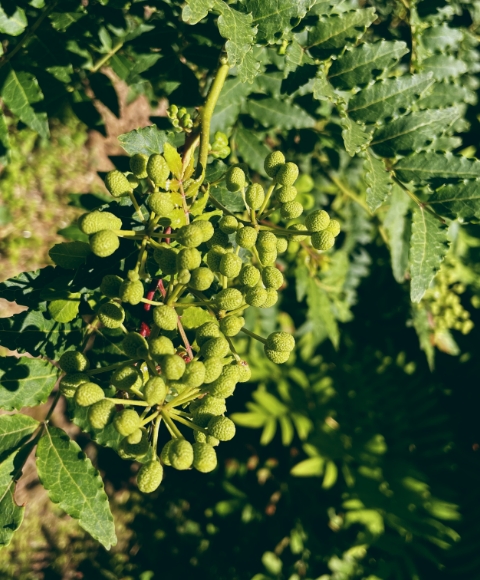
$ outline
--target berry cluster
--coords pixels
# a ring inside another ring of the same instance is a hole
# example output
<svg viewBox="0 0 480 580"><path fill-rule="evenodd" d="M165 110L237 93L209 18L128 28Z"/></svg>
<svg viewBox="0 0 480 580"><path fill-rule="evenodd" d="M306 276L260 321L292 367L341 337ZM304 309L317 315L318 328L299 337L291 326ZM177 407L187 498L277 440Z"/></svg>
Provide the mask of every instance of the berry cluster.
<svg viewBox="0 0 480 580"><path fill-rule="evenodd" d="M190 115L185 107L178 108L176 105L172 104L167 110L167 114L171 121L175 131L180 132L184 131L187 133L191 132L193 126L193 122Z"/></svg>
<svg viewBox="0 0 480 580"><path fill-rule="evenodd" d="M251 306L267 308L277 303L279 290L284 284L284 276L276 264L277 255L286 251L289 241L310 240L314 249L329 250L341 228L323 209L310 212L302 224L299 220L304 208L296 199L297 193L294 184L299 172L295 163L286 163L282 153L274 152L265 158L265 171L273 179L266 192L260 183L248 181L245 169L239 165L228 169L223 178L228 192L241 192L245 205L245 211L234 214L213 197L209 185L192 179L193 167L188 165L179 178L178 165L172 168L162 155L132 155L128 175L116 170L107 174L105 182L114 199L129 198L144 226L124 231L122 221L113 211L95 210L80 217L79 226L88 237L92 253L102 258L113 255L122 244L131 244L130 254L137 253L136 265L104 276L100 288L101 295L95 306L96 319L90 327L116 329L124 333L120 346L126 360L107 367L90 369L86 355L77 351L66 351L58 363L65 373L60 383L60 391L81 407L88 407L88 419L93 430L101 430L112 424L122 438L118 451L122 457L143 462L136 481L140 490L152 493L162 481L163 464L183 471L192 467L202 472L212 471L217 463L215 448L220 442L231 440L235 433L234 423L226 416L226 399L233 394L238 383L250 380L250 369L236 352L232 339L241 332L263 343L266 357L275 364L286 363L295 345L294 337L285 332L273 332L265 339L245 328L244 311ZM197 326L194 336L189 336L182 324L182 313L193 306L201 308L207 319ZM151 318L139 328L133 323L135 309L140 303ZM170 437L158 454L159 429L164 423ZM218 210L208 213L194 211L195 201L212 204ZM178 427L190 427L194 435L193 444L186 439ZM284 227L266 219L270 215L277 221L286 221ZM145 283L155 288L146 296ZM183 223L177 219L180 211Z"/></svg>

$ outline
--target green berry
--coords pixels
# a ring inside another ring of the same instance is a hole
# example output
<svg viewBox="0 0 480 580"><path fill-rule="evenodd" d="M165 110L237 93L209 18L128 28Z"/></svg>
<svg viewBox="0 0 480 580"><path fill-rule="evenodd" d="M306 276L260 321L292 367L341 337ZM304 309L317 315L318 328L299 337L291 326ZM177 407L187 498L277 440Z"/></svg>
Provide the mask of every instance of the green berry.
<svg viewBox="0 0 480 580"><path fill-rule="evenodd" d="M122 221L113 214L106 211L103 212L96 210L81 216L79 220L79 227L83 233L90 235L98 232L102 230L120 230L122 227Z"/></svg>
<svg viewBox="0 0 480 580"><path fill-rule="evenodd" d="M276 250L277 244L277 238L273 232L267 231L260 231L257 238L256 245L257 249L267 251L272 251Z"/></svg>
<svg viewBox="0 0 480 580"><path fill-rule="evenodd" d="M283 253L287 250L288 246L288 240L285 238L277 238L277 244L276 249L278 254Z"/></svg>
<svg viewBox="0 0 480 580"><path fill-rule="evenodd" d="M169 452L170 448L173 443L174 440L169 440L163 447L161 452L160 454L160 458L163 464L169 466L171 465L169 457Z"/></svg>
<svg viewBox="0 0 480 580"><path fill-rule="evenodd" d="M77 389L75 395L75 401L78 405L83 407L87 407L105 398L105 394L102 388L96 384L91 382L87 382L81 384Z"/></svg>
<svg viewBox="0 0 480 580"><path fill-rule="evenodd" d="M88 375L81 373L73 373L65 375L60 381L59 386L60 391L66 398L72 398L75 394L78 387L82 384L91 381Z"/></svg>
<svg viewBox="0 0 480 580"><path fill-rule="evenodd" d="M127 175L127 179L129 182L133 190L134 189L140 184L139 180L134 174L130 173L128 174Z"/></svg>
<svg viewBox="0 0 480 580"><path fill-rule="evenodd" d="M336 220L330 220L330 221L326 229L329 232L335 237L340 233L340 223Z"/></svg>
<svg viewBox="0 0 480 580"><path fill-rule="evenodd" d="M142 465L137 475L137 488L143 493L153 493L159 486L163 477L163 468L158 460L152 460Z"/></svg>
<svg viewBox="0 0 480 580"><path fill-rule="evenodd" d="M171 331L177 328L178 321L178 317L176 312L174 308L170 306L164 305L156 306L153 311L153 319L155 324L161 329Z"/></svg>
<svg viewBox="0 0 480 580"><path fill-rule="evenodd" d="M295 347L295 339L291 334L281 331L270 333L267 339L266 346L269 349L278 351L283 352L291 352Z"/></svg>
<svg viewBox="0 0 480 580"><path fill-rule="evenodd" d="M137 389L141 389L143 385L143 377L138 368L132 365L127 365L115 370L110 380L111 384L117 389L127 391L132 388Z"/></svg>
<svg viewBox="0 0 480 580"><path fill-rule="evenodd" d="M172 467L178 470L184 470L189 469L192 465L194 456L192 445L184 439L175 439L170 446L168 452L168 457Z"/></svg>
<svg viewBox="0 0 480 580"><path fill-rule="evenodd" d="M69 373L75 373L82 372L88 369L89 365L88 359L85 356L85 355L77 351L65 351L61 356L58 363L62 371Z"/></svg>
<svg viewBox="0 0 480 580"><path fill-rule="evenodd" d="M281 185L286 186L293 185L297 178L298 178L299 172L298 166L295 163L289 162L280 166L275 176L276 182Z"/></svg>
<svg viewBox="0 0 480 580"><path fill-rule="evenodd" d="M245 187L246 177L244 171L239 167L230 167L225 176L226 185L227 189L231 192L235 192L239 191Z"/></svg>
<svg viewBox="0 0 480 580"><path fill-rule="evenodd" d="M303 212L303 205L296 201L292 201L282 204L280 209L281 217L286 220L294 219L300 216Z"/></svg>
<svg viewBox="0 0 480 580"><path fill-rule="evenodd" d="M200 231L202 235L202 241L205 242L209 241L213 236L215 232L214 228L211 222L207 220L198 219L193 222L192 226L193 225Z"/></svg>
<svg viewBox="0 0 480 580"><path fill-rule="evenodd" d="M141 421L140 417L136 411L132 409L123 409L114 417L113 424L115 428L122 436L126 437L134 432L141 427Z"/></svg>
<svg viewBox="0 0 480 580"><path fill-rule="evenodd" d="M211 419L208 425L208 430L209 434L215 437L221 441L226 441L231 440L234 436L236 431L235 424L231 420L226 417L218 416Z"/></svg>
<svg viewBox="0 0 480 580"><path fill-rule="evenodd" d="M162 404L167 394L167 388L164 381L161 377L151 377L147 382L144 387L143 392L146 402L151 406Z"/></svg>
<svg viewBox="0 0 480 580"><path fill-rule="evenodd" d="M284 282L284 278L282 273L275 267L268 266L263 269L262 274L262 280L266 288L274 288L272 289L277 290L282 286Z"/></svg>
<svg viewBox="0 0 480 580"><path fill-rule="evenodd" d="M232 253L226 253L221 257L219 268L219 272L228 278L232 279L238 276L243 265L242 259L238 256Z"/></svg>
<svg viewBox="0 0 480 580"><path fill-rule="evenodd" d="M274 178L276 175L279 169L285 162L285 158L283 154L279 151L275 151L267 155L264 162L264 167L265 171L269 177Z"/></svg>
<svg viewBox="0 0 480 580"><path fill-rule="evenodd" d="M197 247L203 242L203 233L201 227L199 227L194 223L181 227L178 231L176 235L176 241L180 244L186 247L192 248Z"/></svg>
<svg viewBox="0 0 480 580"><path fill-rule="evenodd" d="M123 281L119 276L113 275L107 275L103 277L100 287L100 290L102 294L110 298L115 298L119 297L120 287Z"/></svg>
<svg viewBox="0 0 480 580"><path fill-rule="evenodd" d="M284 185L280 187L275 191L275 196L278 201L282 203L286 203L295 200L298 192L296 188L292 185Z"/></svg>
<svg viewBox="0 0 480 580"><path fill-rule="evenodd" d="M110 423L114 416L115 412L115 405L113 402L106 399L103 399L98 401L89 407L87 416L90 424L94 429L103 429Z"/></svg>
<svg viewBox="0 0 480 580"><path fill-rule="evenodd" d="M151 339L149 342L149 351L152 357L158 358L164 355L170 354L171 355L175 354L175 348L172 341L167 337L162 336Z"/></svg>
<svg viewBox="0 0 480 580"><path fill-rule="evenodd" d="M271 251L266 251L262 249L258 249L258 253L262 266L266 266L274 264L277 258L277 251L276 249Z"/></svg>
<svg viewBox="0 0 480 580"><path fill-rule="evenodd" d="M161 270L163 275L175 274L177 271L176 258L177 260L177 252L170 248L156 248L153 255L154 259L157 263Z"/></svg>
<svg viewBox="0 0 480 580"><path fill-rule="evenodd" d="M119 328L123 324L125 317L125 313L124 309L120 305L115 302L108 302L101 305L98 310L98 316L100 321L105 327L113 329L114 328Z"/></svg>
<svg viewBox="0 0 480 580"><path fill-rule="evenodd" d="M229 239L227 234L220 230L216 230L213 235L207 243L207 247L210 249L215 246L219 246L220 248L225 249L229 243Z"/></svg>
<svg viewBox="0 0 480 580"><path fill-rule="evenodd" d="M234 288L227 288L220 291L216 296L215 301L219 308L229 311L233 310L239 307L243 304L243 295L238 289Z"/></svg>
<svg viewBox="0 0 480 580"><path fill-rule="evenodd" d="M138 281L140 278L139 274L137 270L129 270L127 273L127 277L129 281Z"/></svg>
<svg viewBox="0 0 480 580"><path fill-rule="evenodd" d="M144 458L150 448L147 431L143 428L139 428L132 433L121 440L118 452L122 459L128 459L132 460Z"/></svg>
<svg viewBox="0 0 480 580"><path fill-rule="evenodd" d="M308 230L318 232L326 229L330 222L330 217L328 213L324 210L315 210L308 215L305 219L305 225Z"/></svg>
<svg viewBox="0 0 480 580"><path fill-rule="evenodd" d="M215 438L200 431L195 430L194 433L194 437L196 442L201 443L206 443L211 446L214 447L219 445L219 440Z"/></svg>
<svg viewBox="0 0 480 580"><path fill-rule="evenodd" d="M259 183L254 183L248 187L245 193L245 200L247 204L251 209L256 210L260 209L265 199L265 193L263 188Z"/></svg>
<svg viewBox="0 0 480 580"><path fill-rule="evenodd" d="M186 386L194 388L200 387L203 383L205 378L205 366L202 362L198 361L192 361L186 365L185 373L182 378L182 381Z"/></svg>
<svg viewBox="0 0 480 580"><path fill-rule="evenodd" d="M295 231L306 231L307 227L303 224L299 223L289 225L287 229ZM304 240L309 236L305 235L292 235L294 236L290 236L290 240L294 241L295 242L300 242Z"/></svg>
<svg viewBox="0 0 480 580"><path fill-rule="evenodd" d="M126 280L121 284L120 289L119 295L121 300L130 304L135 305L139 304L143 298L144 292L143 284L140 280L134 281Z"/></svg>
<svg viewBox="0 0 480 580"><path fill-rule="evenodd" d="M227 365L224 366L220 375L215 381L208 385L207 391L212 397L221 398L227 398L233 394L237 385L239 376L238 365Z"/></svg>
<svg viewBox="0 0 480 580"><path fill-rule="evenodd" d="M278 293L275 289L271 288L266 288L267 296L266 301L262 304L261 308L269 308L276 304L278 300Z"/></svg>
<svg viewBox="0 0 480 580"><path fill-rule="evenodd" d="M223 364L221 359L216 357L211 357L204 360L205 372L204 384L209 384L216 380L220 375L223 369Z"/></svg>
<svg viewBox="0 0 480 580"><path fill-rule="evenodd" d="M202 260L202 256L200 252L195 248L184 248L177 253L176 262L177 271L185 269L189 271L199 268Z"/></svg>
<svg viewBox="0 0 480 580"><path fill-rule="evenodd" d="M132 192L132 187L127 178L123 173L117 170L113 170L108 173L105 178L105 184L108 190L113 197L119 197L123 196L128 195Z"/></svg>
<svg viewBox="0 0 480 580"><path fill-rule="evenodd" d="M238 220L234 216L226 215L220 219L219 223L219 227L222 232L228 235L235 232L238 228Z"/></svg>
<svg viewBox="0 0 480 580"><path fill-rule="evenodd" d="M121 346L126 355L131 358L146 358L148 355L148 344L146 340L143 336L136 332L128 332L124 337Z"/></svg>
<svg viewBox="0 0 480 580"><path fill-rule="evenodd" d="M208 266L214 273L219 271L221 259L226 252L224 248L220 246L214 246L206 253L206 261Z"/></svg>
<svg viewBox="0 0 480 580"><path fill-rule="evenodd" d="M249 226L246 226L238 230L237 230L235 238L237 243L240 247L247 248L247 249L251 248L255 245L258 235L257 230Z"/></svg>
<svg viewBox="0 0 480 580"><path fill-rule="evenodd" d="M166 184L166 181L170 174L170 171L167 163L161 154L153 154L149 157L146 168L148 176L152 181L156 187L160 187L165 188Z"/></svg>
<svg viewBox="0 0 480 580"><path fill-rule="evenodd" d="M224 335L230 337L236 336L244 325L246 320L242 317L232 316L228 316L220 320L220 328Z"/></svg>
<svg viewBox="0 0 480 580"><path fill-rule="evenodd" d="M245 299L246 303L254 307L261 307L265 302L267 298L267 291L262 287L253 287L255 288L250 288L246 294Z"/></svg>
<svg viewBox="0 0 480 580"><path fill-rule="evenodd" d="M176 355L166 355L162 358L161 365L162 372L168 380L174 381L178 381L182 377L184 373L186 368L186 364L184 360L180 356Z"/></svg>
<svg viewBox="0 0 480 580"><path fill-rule="evenodd" d="M208 268L204 267L199 267L191 271L191 277L189 282L189 286L195 290L199 291L203 291L208 289L212 284L214 280L214 275L212 271Z"/></svg>
<svg viewBox="0 0 480 580"><path fill-rule="evenodd" d="M217 338L223 335L221 334L218 323L211 321L213 322L207 322L198 327L196 331L196 341L199 347L200 347L211 338Z"/></svg>
<svg viewBox="0 0 480 580"><path fill-rule="evenodd" d="M250 381L251 375L252 375L251 370L247 362L245 361L241 361L238 365L239 379L237 381L241 383Z"/></svg>
<svg viewBox="0 0 480 580"><path fill-rule="evenodd" d="M250 264L243 265L243 267L239 277L239 280L241 284L249 287L253 287L257 285L260 279L261 274L259 269L254 266Z"/></svg>
<svg viewBox="0 0 480 580"><path fill-rule="evenodd" d="M148 177L147 168L148 159L149 159L147 155L143 154L134 154L130 159L129 165L132 172L138 179L143 179Z"/></svg>
<svg viewBox="0 0 480 580"><path fill-rule="evenodd" d="M174 204L172 203L170 195L165 193L155 192L150 195L147 199L147 204L150 210L154 212L158 216L167 217L171 214L174 209Z"/></svg>
<svg viewBox="0 0 480 580"><path fill-rule="evenodd" d="M289 359L290 355L289 351L282 352L266 348L265 345L264 350L265 354L269 360L276 364L281 364L285 363Z"/></svg>
<svg viewBox="0 0 480 580"><path fill-rule="evenodd" d="M333 247L335 240L334 236L330 231L324 230L316 233L311 236L311 242L313 247L318 250L326 251Z"/></svg>
<svg viewBox="0 0 480 580"><path fill-rule="evenodd" d="M212 416L216 416L223 415L226 411L226 406L224 398L219 398L208 395L200 400L200 404L192 411L194 415L203 415L208 414Z"/></svg>
<svg viewBox="0 0 480 580"><path fill-rule="evenodd" d="M207 341L202 345L200 353L203 357L208 358L214 357L218 358L222 358L228 355L230 351L230 347L228 341L223 337L219 337L217 338L212 338Z"/></svg>
<svg viewBox="0 0 480 580"><path fill-rule="evenodd" d="M118 249L120 244L118 236L112 230L102 230L90 236L89 243L92 252L99 257L107 257L113 254Z"/></svg>
<svg viewBox="0 0 480 580"><path fill-rule="evenodd" d="M193 467L199 471L203 473L208 473L214 470L217 465L217 458L215 450L212 446L205 443L197 442L193 444L193 452L194 456L193 461Z"/></svg>

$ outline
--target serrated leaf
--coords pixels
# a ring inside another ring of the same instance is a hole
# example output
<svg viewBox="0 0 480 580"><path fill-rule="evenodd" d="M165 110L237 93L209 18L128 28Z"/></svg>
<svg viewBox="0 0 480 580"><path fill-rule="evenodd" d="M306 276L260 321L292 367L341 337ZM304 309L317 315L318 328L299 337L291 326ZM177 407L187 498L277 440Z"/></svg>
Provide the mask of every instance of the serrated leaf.
<svg viewBox="0 0 480 580"><path fill-rule="evenodd" d="M36 453L38 474L42 484L47 489L50 499L57 504L70 516L79 520L80 525L107 549L116 544L116 538L114 524L108 501L101 478L98 472L92 465L90 460L86 457L77 443L71 440L65 432L53 426L47 425L45 431L38 444Z"/></svg>
<svg viewBox="0 0 480 580"><path fill-rule="evenodd" d="M85 264L87 257L91 254L91 250L89 244L81 241L75 241L71 242L63 242L55 245L50 249L49 254L50 257L55 264L63 268L70 269L76 269Z"/></svg>
<svg viewBox="0 0 480 580"><path fill-rule="evenodd" d="M192 307L185 308L182 312L181 318L183 326L187 329L193 329L197 328L206 322L214 321L214 316L202 308L194 306L190 306Z"/></svg>
<svg viewBox="0 0 480 580"><path fill-rule="evenodd" d="M252 169L265 176L264 163L265 157L272 151L261 141L257 137L252 131L248 131L240 126L235 130L235 141L238 151L247 165Z"/></svg>
<svg viewBox="0 0 480 580"><path fill-rule="evenodd" d="M439 134L444 133L462 114L456 106L444 109L415 112L394 120L376 130L371 145L372 149L379 155L385 157L392 157L399 153L414 151L423 148Z"/></svg>
<svg viewBox="0 0 480 580"><path fill-rule="evenodd" d="M447 47L452 50L457 50L464 36L461 29L451 28L445 23L439 26L434 26L422 32L421 41L425 47L432 51L444 51Z"/></svg>
<svg viewBox="0 0 480 580"><path fill-rule="evenodd" d="M186 0L186 4L182 11L182 17L183 21L191 25L197 24L201 20L207 16L209 11L213 8L214 0Z"/></svg>
<svg viewBox="0 0 480 580"><path fill-rule="evenodd" d="M241 81L239 77L228 79L224 85L221 92L211 120L210 133L212 137L218 131L228 133L231 127L236 123L242 104L245 100L246 96L252 91L253 87L249 84Z"/></svg>
<svg viewBox="0 0 480 580"><path fill-rule="evenodd" d="M170 220L170 224L173 229L177 229L187 224L185 211L181 208L179 208L174 210L170 213L168 217Z"/></svg>
<svg viewBox="0 0 480 580"><path fill-rule="evenodd" d="M271 417L266 420L260 439L260 445L268 445L273 439L276 433L277 429L277 422L276 418Z"/></svg>
<svg viewBox="0 0 480 580"><path fill-rule="evenodd" d="M48 306L48 310L50 314L54 320L61 323L65 323L69 322L73 320L77 317L79 310L80 304L80 300L68 299L58 299L50 302Z"/></svg>
<svg viewBox="0 0 480 580"><path fill-rule="evenodd" d="M414 181L418 182L434 180L445 178L464 179L473 179L480 178L480 161L448 153L443 154L431 151L420 153L403 158L395 165L394 170L397 177L402 181L407 182Z"/></svg>
<svg viewBox="0 0 480 580"><path fill-rule="evenodd" d="M245 204L243 198L240 192L231 192L226 189L226 187L220 186L216 187L211 187L211 195L230 211L233 212L240 212L245 210Z"/></svg>
<svg viewBox="0 0 480 580"><path fill-rule="evenodd" d="M457 217L467 219L474 218L480 218L480 180L472 180L453 185L447 185L436 190L432 195L428 197L428 205L433 206L433 209L443 215L453 218Z"/></svg>
<svg viewBox="0 0 480 580"><path fill-rule="evenodd" d="M340 89L348 89L371 82L375 70L382 72L395 64L408 50L406 43L399 41L388 42L383 40L376 43L366 43L360 46L347 51L340 57L332 63L328 73L328 80L336 87Z"/></svg>
<svg viewBox="0 0 480 580"><path fill-rule="evenodd" d="M432 72L435 79L440 81L453 78L456 78L467 72L467 66L465 62L450 55L441 54L430 57L424 60L421 64L423 70L427 72Z"/></svg>
<svg viewBox="0 0 480 580"><path fill-rule="evenodd" d="M418 305L412 305L412 311L413 325L417 334L421 348L425 353L430 370L434 371L435 351L432 338L432 329L428 317L428 313L421 303Z"/></svg>
<svg viewBox="0 0 480 580"><path fill-rule="evenodd" d="M461 103L475 104L477 101L477 97L476 92L465 86L460 85L447 82L435 82L433 86L428 90L422 98L418 100L417 104L420 109L428 109L441 108Z"/></svg>
<svg viewBox="0 0 480 580"><path fill-rule="evenodd" d="M0 4L0 33L6 34L12 36L17 36L23 33L28 24L28 22L24 10L18 6L13 13L8 15Z"/></svg>
<svg viewBox="0 0 480 580"><path fill-rule="evenodd" d="M175 177L180 180L182 177L183 168L181 156L173 146L166 142L164 145L164 157L170 170Z"/></svg>
<svg viewBox="0 0 480 580"><path fill-rule="evenodd" d="M417 75L401 77L396 79L388 79L379 81L368 87L362 90L351 98L348 104L348 113L350 117L357 121L372 123L392 116L401 109L409 110L414 99L426 91L434 82L431 72Z"/></svg>
<svg viewBox="0 0 480 580"><path fill-rule="evenodd" d="M320 18L318 23L309 31L306 44L310 50L315 49L315 54L319 53L319 56L324 57L343 49L348 43L357 41L364 33L366 29L376 18L375 8L368 8L346 12L339 14L332 14Z"/></svg>
<svg viewBox="0 0 480 580"><path fill-rule="evenodd" d="M246 5L247 11L252 13L253 19L253 24L258 27L258 31L256 39L258 43L276 44L281 37L289 32L296 23L305 16L307 11L315 2L315 0L297 0L293 2L290 0L246 0Z"/></svg>
<svg viewBox="0 0 480 580"><path fill-rule="evenodd" d="M412 234L409 260L410 264L411 284L411 290L410 294L412 302L419 302L429 287L445 256L448 250L447 227L425 209L417 206L413 211Z"/></svg>
<svg viewBox="0 0 480 580"><path fill-rule="evenodd" d="M274 99L269 98L261 100L249 100L246 107L249 114L262 125L265 127L272 127L284 129L297 129L314 127L315 123L315 119L308 114L305 110L296 105Z"/></svg>
<svg viewBox="0 0 480 580"><path fill-rule="evenodd" d="M17 505L14 498L15 486L15 478L18 472L18 468L15 464L16 457L19 450L15 451L0 463L0 547L8 546L14 533L20 526L23 520L25 508Z"/></svg>
<svg viewBox="0 0 480 580"><path fill-rule="evenodd" d="M373 212L377 209L384 203L391 191L392 181L389 173L386 169L383 160L377 158L367 149L366 154L366 158L364 163L365 177L367 185L366 194L366 202L370 210Z"/></svg>
<svg viewBox="0 0 480 580"><path fill-rule="evenodd" d="M406 216L410 206L410 199L404 191L396 184L394 184L390 198L390 205L384 220L384 226L387 231L389 239L389 246L391 258L392 269L395 280L400 283L405 282L408 263L409 248L411 235L411 225Z"/></svg>
<svg viewBox="0 0 480 580"><path fill-rule="evenodd" d="M15 414L13 415L0 415L0 464L5 458L5 457L20 447L29 439L40 423L35 419L29 416L22 414Z"/></svg>
<svg viewBox="0 0 480 580"><path fill-rule="evenodd" d="M134 130L124 134L119 135L118 139L122 147L130 156L138 153L147 155L163 153L165 143L169 141L166 132L158 129L156 125L152 125L144 128Z"/></svg>
<svg viewBox="0 0 480 580"><path fill-rule="evenodd" d="M312 322L314 339L317 341L323 339L323 333L325 330L335 348L338 348L339 340L339 331L337 322L333 314L330 300L326 291L319 287L319 286L314 278L309 278L307 285L307 301L308 309L307 318Z"/></svg>
<svg viewBox="0 0 480 580"><path fill-rule="evenodd" d="M311 457L302 461L297 464L290 470L290 474L297 477L310 477L315 476L319 477L323 474L324 470L325 461L323 457L318 456L316 457Z"/></svg>
<svg viewBox="0 0 480 580"><path fill-rule="evenodd" d="M45 402L56 383L59 373L58 369L46 361L24 357L5 357L0 360L0 408L8 411L17 410L23 407L32 407Z"/></svg>
<svg viewBox="0 0 480 580"><path fill-rule="evenodd" d="M369 143L372 137L372 132L365 129L345 114L341 114L342 135L344 142L345 148L348 154L353 157L357 153L364 149Z"/></svg>
<svg viewBox="0 0 480 580"><path fill-rule="evenodd" d="M37 113L30 105L41 101L44 97L37 80L31 73L24 71L15 71L8 63L0 78L0 94L5 103L14 115L20 118L22 122L35 131L42 137L46 139L49 137L49 131L47 117L45 112Z"/></svg>

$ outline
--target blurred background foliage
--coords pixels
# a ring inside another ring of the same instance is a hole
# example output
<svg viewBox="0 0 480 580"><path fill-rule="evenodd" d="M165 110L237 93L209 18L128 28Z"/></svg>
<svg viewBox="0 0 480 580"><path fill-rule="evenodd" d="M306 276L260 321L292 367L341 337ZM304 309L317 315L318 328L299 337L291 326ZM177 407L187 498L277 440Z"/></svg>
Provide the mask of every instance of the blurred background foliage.
<svg viewBox="0 0 480 580"><path fill-rule="evenodd" d="M239 580L431 580L480 578L478 501L480 436L478 419L479 261L480 234L476 223L449 226L450 249L438 276L420 304L411 305L402 263L408 227L394 218L409 211L395 186L390 201L373 217L364 201L367 186L362 175L362 161L344 153L341 121L329 102L316 100L306 88L313 75L308 63L285 76L281 45L257 53L263 69L252 85L229 78L211 128L229 133L233 160L242 159L261 174L257 161L270 148L280 147L306 174L298 186L305 207L329 206L343 224L338 251L315 260L304 246L292 244L282 261L288 284L280 303L272 310L249 313L248 327L264 335L279 326L296 332L300 342L296 358L280 369L268 363L248 340L239 346L254 369L252 381L238 389L230 405L239 428L237 437L219 450L219 468L211 475L172 472L153 497L140 496L132 484L135 473L109 449L93 447L83 434L78 441L103 473L112 503L120 542L110 553L103 550L71 520L59 514L29 478L20 496L28 502L25 526L0 556L0 578L27 580L69 578L139 579L191 577ZM111 0L49 3L34 2L0 2L0 39L4 48L28 32L27 22L42 21L11 61L0 60L0 76L17 66L34 77L38 94L28 103L34 116L19 118L4 96L0 215L1 277L47 264L47 251L58 237L75 238L76 230L69 225L104 189L96 173L126 165L114 138L122 132L153 121L161 128L172 128L165 114L166 101L193 109L202 102L207 72L214 70L222 42L213 15L192 28L181 21L179 2ZM349 8L375 6L378 18L366 37L417 43L417 62L428 61L423 70L438 69L435 58L449 65L436 97L445 106L460 101L464 110L454 151L469 157L477 153L479 108L476 97L479 54L476 46L480 1L356 1L337 3ZM283 104L282 113L265 114L266 101ZM416 7L419 21L411 21L411 7ZM435 30L445 40L435 45Z"/></svg>

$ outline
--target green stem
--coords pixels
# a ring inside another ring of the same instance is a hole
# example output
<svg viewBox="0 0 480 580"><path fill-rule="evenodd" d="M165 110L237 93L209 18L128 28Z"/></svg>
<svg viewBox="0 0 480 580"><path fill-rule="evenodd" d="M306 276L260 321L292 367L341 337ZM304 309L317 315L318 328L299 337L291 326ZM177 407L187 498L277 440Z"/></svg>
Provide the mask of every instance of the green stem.
<svg viewBox="0 0 480 580"><path fill-rule="evenodd" d="M194 423L182 417L177 415L173 410L172 413L172 419L174 416L174 420L183 424L189 427L194 430L204 433L207 433L206 429L200 427Z"/></svg>
<svg viewBox="0 0 480 580"><path fill-rule="evenodd" d="M133 192L129 192L129 196L136 211L142 223L146 224L146 221L142 213L139 205L138 204Z"/></svg>
<svg viewBox="0 0 480 580"><path fill-rule="evenodd" d="M396 177L397 176L392 175L392 179L418 206L419 208L423 209L439 220L442 224L446 223L444 219L440 216L432 209L428 206L428 202L423 202L414 194L403 185Z"/></svg>
<svg viewBox="0 0 480 580"><path fill-rule="evenodd" d="M196 398L200 392L200 388L190 388L185 391L177 397L173 399L162 408L167 411L174 407L182 405Z"/></svg>
<svg viewBox="0 0 480 580"><path fill-rule="evenodd" d="M370 215L372 213L369 208L365 201L352 191L348 188L336 177L330 175L329 177L332 182L339 188L342 193L349 197L358 204Z"/></svg>
<svg viewBox="0 0 480 580"><path fill-rule="evenodd" d="M98 71L116 52L121 49L124 43L123 40L116 45L94 65L90 71L90 73L94 73Z"/></svg>
<svg viewBox="0 0 480 580"><path fill-rule="evenodd" d="M264 344L266 344L267 340L264 338L250 331L244 327L242 327L241 332L243 332L249 336L263 343Z"/></svg>
<svg viewBox="0 0 480 580"><path fill-rule="evenodd" d="M264 201L261 207L258 212L258 219L261 219L262 215L265 210L266 207L275 188L276 184L275 182L270 185L270 186L267 191Z"/></svg>
<svg viewBox="0 0 480 580"><path fill-rule="evenodd" d="M160 412L161 415L164 420L166 425L169 430L176 438L183 439L183 436L172 420L168 412L167 412L164 407Z"/></svg>
<svg viewBox="0 0 480 580"><path fill-rule="evenodd" d="M156 412L141 421L141 425L144 426L151 422L155 419L160 415L160 411L156 411Z"/></svg>
<svg viewBox="0 0 480 580"><path fill-rule="evenodd" d="M61 391L57 391L47 414L44 420L44 423L47 423L52 415L61 395Z"/></svg>
<svg viewBox="0 0 480 580"><path fill-rule="evenodd" d="M105 399L117 404L128 405L129 405L146 407L150 405L145 401L139 401L130 399L112 398L109 397Z"/></svg>
<svg viewBox="0 0 480 580"><path fill-rule="evenodd" d="M158 439L160 426L162 418L160 415L156 417L154 426L153 433L152 445L155 453L157 452Z"/></svg>
<svg viewBox="0 0 480 580"><path fill-rule="evenodd" d="M85 374L90 375L98 374L112 370L124 365L131 364L140 360L142 360L139 358L134 358L136 359L131 359L117 363L104 367L85 371Z"/></svg>

